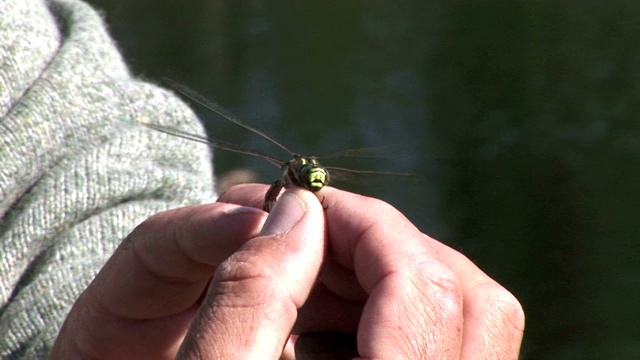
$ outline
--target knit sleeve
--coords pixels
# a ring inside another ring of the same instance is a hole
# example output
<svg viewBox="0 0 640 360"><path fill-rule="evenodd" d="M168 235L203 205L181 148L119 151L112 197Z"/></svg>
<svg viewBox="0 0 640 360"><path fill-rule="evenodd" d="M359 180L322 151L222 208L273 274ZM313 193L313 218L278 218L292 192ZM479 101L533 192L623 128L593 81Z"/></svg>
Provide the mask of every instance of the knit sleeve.
<svg viewBox="0 0 640 360"><path fill-rule="evenodd" d="M201 134L202 129L192 111L171 93L153 85L132 78L97 13L84 3L76 0L0 0L0 184L0 358L41 358L46 356L66 315L75 300L100 269L123 238L139 223L152 214L169 208L214 200L210 153L206 146L169 136L140 125L142 121L165 125Z"/></svg>

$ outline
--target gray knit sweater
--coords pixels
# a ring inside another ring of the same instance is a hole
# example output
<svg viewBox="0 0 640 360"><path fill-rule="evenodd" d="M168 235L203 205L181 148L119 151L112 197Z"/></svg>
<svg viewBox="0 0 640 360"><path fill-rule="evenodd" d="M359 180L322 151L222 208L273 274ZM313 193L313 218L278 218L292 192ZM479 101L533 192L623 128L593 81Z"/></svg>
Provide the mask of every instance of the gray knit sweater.
<svg viewBox="0 0 640 360"><path fill-rule="evenodd" d="M46 356L70 307L124 237L145 218L164 209L214 200L209 150L204 146L159 133L138 124L143 121L172 126L193 132L203 132L190 109L168 91L132 78L98 15L87 5L77 0L0 0L0 358L41 358Z"/></svg>

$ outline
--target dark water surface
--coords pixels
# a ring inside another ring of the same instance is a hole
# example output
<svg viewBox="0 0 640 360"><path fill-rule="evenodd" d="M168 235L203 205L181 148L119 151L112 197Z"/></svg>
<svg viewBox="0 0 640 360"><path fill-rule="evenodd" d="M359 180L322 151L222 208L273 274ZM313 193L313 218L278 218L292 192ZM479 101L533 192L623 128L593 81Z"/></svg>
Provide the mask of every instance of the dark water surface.
<svg viewBox="0 0 640 360"><path fill-rule="evenodd" d="M554 2L548 1L486 2L325 2L314 5L293 2L233 1L97 1L134 72L152 78L168 77L191 86L295 150L311 155L358 147L394 145L383 159L359 167L374 170L415 172L426 176L419 181L384 180L351 189L380 197L403 211L423 230L464 253L520 299L528 316L522 359L635 359L640 353L640 183L640 2ZM209 130L217 137L268 151L254 136L204 111ZM278 176L278 170L256 158L217 152L216 172L244 166L255 168L267 182Z"/></svg>

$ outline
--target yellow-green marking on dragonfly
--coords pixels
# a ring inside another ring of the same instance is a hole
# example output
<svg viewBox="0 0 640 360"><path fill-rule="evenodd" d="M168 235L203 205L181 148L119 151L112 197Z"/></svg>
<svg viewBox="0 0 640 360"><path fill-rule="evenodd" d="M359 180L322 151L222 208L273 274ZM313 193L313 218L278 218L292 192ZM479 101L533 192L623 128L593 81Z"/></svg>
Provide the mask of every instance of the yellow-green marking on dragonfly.
<svg viewBox="0 0 640 360"><path fill-rule="evenodd" d="M319 163L315 157L306 157L298 154L294 154L294 158L282 164L282 169L283 173L282 178L275 180L271 185L265 196L264 210L269 212L275 204L278 195L283 187L286 188L292 185L296 185L309 190L313 192L317 192L329 183L329 173L326 168Z"/></svg>

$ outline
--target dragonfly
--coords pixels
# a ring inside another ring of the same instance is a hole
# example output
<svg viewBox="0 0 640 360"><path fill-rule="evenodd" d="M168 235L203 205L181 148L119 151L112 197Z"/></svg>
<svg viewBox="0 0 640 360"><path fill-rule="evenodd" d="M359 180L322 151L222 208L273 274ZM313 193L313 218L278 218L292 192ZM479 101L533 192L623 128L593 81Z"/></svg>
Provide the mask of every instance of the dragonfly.
<svg viewBox="0 0 640 360"><path fill-rule="evenodd" d="M159 132L204 144L217 149L258 157L263 159L281 168L281 176L272 182L264 197L263 211L269 212L272 210L282 189L297 186L316 193L329 184L331 178L330 174L354 175L359 177L373 175L386 175L408 177L413 177L417 175L410 173L358 170L340 167L322 165L318 160L322 157L312 156L306 156L293 151L262 131L242 121L230 112L214 102L209 100L193 90L185 86L172 83L171 87L184 96L229 121L263 138L289 154L292 158L288 160L283 160L263 152L245 147L226 141L187 132L174 128L156 124L144 122L143 125ZM359 151L347 150L338 153L348 155Z"/></svg>

